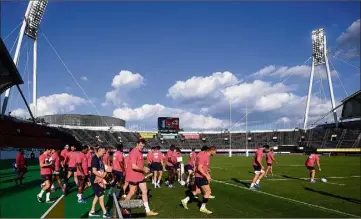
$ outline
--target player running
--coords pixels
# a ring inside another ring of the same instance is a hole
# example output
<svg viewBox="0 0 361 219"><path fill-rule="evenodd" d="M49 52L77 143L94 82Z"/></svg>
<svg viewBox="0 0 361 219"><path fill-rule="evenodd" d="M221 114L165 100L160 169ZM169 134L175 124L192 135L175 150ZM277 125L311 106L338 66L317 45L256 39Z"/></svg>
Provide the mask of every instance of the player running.
<svg viewBox="0 0 361 219"><path fill-rule="evenodd" d="M253 179L249 189L254 190L257 188L260 188L260 182L263 177L265 174L264 167L262 163L263 155L264 152L268 152L269 150L269 145L265 145L262 147L257 149L254 159L253 164L254 171L255 175Z"/></svg>
<svg viewBox="0 0 361 219"><path fill-rule="evenodd" d="M39 202L43 202L43 201L42 197L45 192L46 194L46 203L53 203L54 201L50 199L50 189L52 182L52 171L51 166L53 165L52 162L49 161L50 157L51 150L50 148L46 148L44 152L39 156L39 159L40 173L43 179L45 184L42 188L39 194L37 194L37 199Z"/></svg>
<svg viewBox="0 0 361 219"><path fill-rule="evenodd" d="M188 209L187 205L189 201L193 199L197 194L203 193L204 198L203 196L202 204L200 210L200 212L208 214L209 214L213 213L207 209L206 205L211 194L210 181L211 183L211 176L209 172L210 158L210 157L215 155L216 153L216 147L214 146L210 146L206 151L202 151L198 153L197 158L195 165L196 165L195 172L195 183L193 187L193 191L191 192L189 196L180 201L185 209Z"/></svg>
<svg viewBox="0 0 361 219"><path fill-rule="evenodd" d="M123 150L123 146L121 143L117 145L115 153L113 155L113 161L112 163L113 167L112 172L115 178L109 190L108 196L112 194L114 188L118 183L120 187L124 180L124 163ZM120 191L115 195L119 196L120 192Z"/></svg>
<svg viewBox="0 0 361 219"><path fill-rule="evenodd" d="M15 168L17 173L17 179L16 177L15 182L16 184L20 183L20 185L24 185L22 183L24 176L27 171L27 163L24 155L24 151L23 149L19 149L19 151L17 155L16 156Z"/></svg>
<svg viewBox="0 0 361 219"><path fill-rule="evenodd" d="M160 151L160 146L156 146L155 149L152 154L151 161L151 167L154 173L153 177L154 187L155 188L160 188L160 182L162 178L163 172L163 155Z"/></svg>
<svg viewBox="0 0 361 219"><path fill-rule="evenodd" d="M168 173L166 184L167 184L169 188L173 188L174 187L173 184L175 173L176 154L175 149L176 149L175 145L171 145L170 148L166 154L166 169Z"/></svg>
<svg viewBox="0 0 361 219"><path fill-rule="evenodd" d="M135 148L129 153L129 162L127 165L127 176L129 180L129 192L126 197L125 200L130 200L133 195L134 195L138 185L140 189L142 194L142 198L146 212L147 217L148 216L154 216L158 215L158 213L151 211L148 202L147 186L145 180L144 174L148 174L149 170L148 168L144 168L144 163L143 159L142 150L145 145L145 140L143 139L139 139L137 144Z"/></svg>
<svg viewBox="0 0 361 219"><path fill-rule="evenodd" d="M186 186L189 186L189 184L192 176L193 178L194 174L194 171L195 165L197 154L195 151L195 148L193 148L192 151L189 156L189 160L187 165L185 165L185 170L187 173Z"/></svg>
<svg viewBox="0 0 361 219"><path fill-rule="evenodd" d="M78 181L78 193L77 195L78 199L78 203L86 203L82 196L83 192L88 188L87 181L88 183L88 162L87 158L88 146L84 146L86 145L82 146L82 150L77 155L76 166L77 164L77 171L76 173Z"/></svg>
<svg viewBox="0 0 361 219"><path fill-rule="evenodd" d="M317 153L317 149L313 149L309 154L309 155L305 163L306 168L310 171L310 181L311 183L315 183L315 164L317 164L318 170L319 171L321 171L320 163L320 159L318 154L315 153Z"/></svg>
<svg viewBox="0 0 361 219"><path fill-rule="evenodd" d="M268 152L267 152L266 156L267 168L265 173L265 177L268 177L268 172L270 172L273 178L273 166L272 168L273 161L277 163L278 163L276 159L274 157L274 152L273 148Z"/></svg>
<svg viewBox="0 0 361 219"><path fill-rule="evenodd" d="M62 184L60 174L61 176L60 159L59 150L57 149L52 149L51 154L51 159L53 164L52 169L53 176L52 181L54 182L56 181L58 183L59 187L62 191L64 194L65 192L64 188ZM52 184L52 188L54 185L55 184Z"/></svg>

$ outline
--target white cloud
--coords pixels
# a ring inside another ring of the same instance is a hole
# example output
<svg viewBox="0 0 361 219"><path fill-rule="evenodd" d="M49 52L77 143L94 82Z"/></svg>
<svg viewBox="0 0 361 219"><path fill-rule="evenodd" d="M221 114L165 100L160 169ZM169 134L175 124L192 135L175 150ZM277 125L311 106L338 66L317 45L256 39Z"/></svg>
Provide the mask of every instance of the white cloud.
<svg viewBox="0 0 361 219"><path fill-rule="evenodd" d="M187 129L214 129L222 127L226 123L219 119L209 116L191 113L191 112L182 109L172 108L166 107L160 104L150 105L146 104L138 108L119 108L113 111L113 116L123 119L127 121L140 122L143 124L149 124L154 127L157 122L158 117L180 117L180 127Z"/></svg>
<svg viewBox="0 0 361 219"><path fill-rule="evenodd" d="M292 75L292 76L308 78L310 77L311 67L306 65L292 66L294 67L281 66L269 65L250 75L250 77L255 77L259 78L264 77L277 77L284 78L289 76ZM316 66L315 71L315 77L317 78L321 77L317 74L319 73L323 79L327 77L325 69L322 69ZM336 76L336 72L333 70L330 75Z"/></svg>
<svg viewBox="0 0 361 219"><path fill-rule="evenodd" d="M66 113L74 111L76 107L87 103L88 102L84 99L67 93L63 93L59 94L54 94L47 96L43 96L37 99L37 116L49 115L51 114ZM20 108L13 111L12 110L12 115L24 118L25 117L29 117L29 115L28 111ZM30 104L30 108L33 112L34 109L34 103Z"/></svg>
<svg viewBox="0 0 361 219"><path fill-rule="evenodd" d="M112 81L112 85L113 89L112 90L107 92L105 96L106 101L101 105L106 106L110 103L111 103L116 106L127 106L126 100L127 98L128 93L132 90L141 86L144 85L144 78L141 74L137 73L133 73L129 71L125 70L121 70L116 76L115 75Z"/></svg>
<svg viewBox="0 0 361 219"><path fill-rule="evenodd" d="M88 78L86 76L82 76L80 79L84 81L88 81Z"/></svg>
<svg viewBox="0 0 361 219"><path fill-rule="evenodd" d="M175 100L179 100L184 102L193 101L197 101L201 102L205 98L218 98L221 94L220 89L239 83L238 78L230 72L226 71L227 72L216 72L211 75L207 77L197 77L195 76L185 81L177 81L173 86L169 88L167 96Z"/></svg>
<svg viewBox="0 0 361 219"><path fill-rule="evenodd" d="M337 42L342 45L345 46L349 46L355 44L359 44L360 42L360 19L359 19L355 21L346 29L346 31L341 34L337 39Z"/></svg>

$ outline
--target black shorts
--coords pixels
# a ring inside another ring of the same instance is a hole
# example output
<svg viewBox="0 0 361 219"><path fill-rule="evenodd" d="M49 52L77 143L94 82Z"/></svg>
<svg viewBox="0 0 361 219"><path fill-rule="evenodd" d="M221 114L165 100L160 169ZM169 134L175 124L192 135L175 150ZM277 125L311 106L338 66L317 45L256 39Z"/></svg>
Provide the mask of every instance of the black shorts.
<svg viewBox="0 0 361 219"><path fill-rule="evenodd" d="M142 180L137 182L129 181L129 183L128 181L129 185L137 186L141 183L145 183L145 179Z"/></svg>
<svg viewBox="0 0 361 219"><path fill-rule="evenodd" d="M41 175L41 176L43 180L43 181L47 181L47 180L51 181L52 179L52 174L43 174L45 175Z"/></svg>
<svg viewBox="0 0 361 219"><path fill-rule="evenodd" d="M153 167L152 169L152 164L148 164L147 166L149 169L150 173L154 172Z"/></svg>
<svg viewBox="0 0 361 219"><path fill-rule="evenodd" d="M92 186L93 191L95 195L95 196L100 197L104 195L104 188L103 188L99 185L95 183L93 183Z"/></svg>
<svg viewBox="0 0 361 219"><path fill-rule="evenodd" d="M166 165L166 167L165 167L167 171L171 170L175 170L175 167L174 166L170 166Z"/></svg>
<svg viewBox="0 0 361 219"><path fill-rule="evenodd" d="M115 182L119 182L124 179L124 175L123 172L118 171L114 170L112 172L115 178Z"/></svg>
<svg viewBox="0 0 361 219"><path fill-rule="evenodd" d="M152 171L162 171L163 169L162 164L159 162L154 162L151 164L151 168L154 170Z"/></svg>
<svg viewBox="0 0 361 219"><path fill-rule="evenodd" d="M186 170L184 171L189 171L189 170L193 171L194 167L192 165L188 164L186 165L185 165L184 169Z"/></svg>
<svg viewBox="0 0 361 219"><path fill-rule="evenodd" d="M272 167L272 163L267 163L267 167L268 166Z"/></svg>
<svg viewBox="0 0 361 219"><path fill-rule="evenodd" d="M261 166L255 165L253 165L254 171L261 171L262 170Z"/></svg>
<svg viewBox="0 0 361 219"><path fill-rule="evenodd" d="M208 182L206 178L200 177L195 177L195 185L199 188L201 188L203 186L208 185Z"/></svg>
<svg viewBox="0 0 361 219"><path fill-rule="evenodd" d="M312 170L310 171L315 170L315 167L313 166L306 166L308 170Z"/></svg>
<svg viewBox="0 0 361 219"><path fill-rule="evenodd" d="M68 170L70 172L75 173L77 169L77 167L69 167Z"/></svg>
<svg viewBox="0 0 361 219"><path fill-rule="evenodd" d="M180 163L177 163L174 167L175 171L176 170L180 169Z"/></svg>

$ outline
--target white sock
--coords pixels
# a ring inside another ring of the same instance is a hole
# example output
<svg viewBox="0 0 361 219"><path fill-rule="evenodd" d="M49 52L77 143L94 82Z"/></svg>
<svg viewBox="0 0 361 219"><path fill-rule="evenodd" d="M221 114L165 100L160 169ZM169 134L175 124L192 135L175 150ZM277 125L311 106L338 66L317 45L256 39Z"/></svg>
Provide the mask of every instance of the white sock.
<svg viewBox="0 0 361 219"><path fill-rule="evenodd" d="M161 180L161 179L159 178L157 182L159 185Z"/></svg>
<svg viewBox="0 0 361 219"><path fill-rule="evenodd" d="M47 192L46 195L46 201L50 201L50 192Z"/></svg>
<svg viewBox="0 0 361 219"><path fill-rule="evenodd" d="M254 187L255 183L251 183L250 187L252 187L250 188Z"/></svg>
<svg viewBox="0 0 361 219"><path fill-rule="evenodd" d="M78 200L81 200L82 198L82 194L77 194Z"/></svg>
<svg viewBox="0 0 361 219"><path fill-rule="evenodd" d="M42 189L38 195L39 197L43 197L42 196L44 192Z"/></svg>
<svg viewBox="0 0 361 219"><path fill-rule="evenodd" d="M190 197L188 196L184 199L183 199L187 204L190 199Z"/></svg>
<svg viewBox="0 0 361 219"><path fill-rule="evenodd" d="M146 213L150 212L150 209L147 201L146 203L145 201L144 205L146 212Z"/></svg>
<svg viewBox="0 0 361 219"><path fill-rule="evenodd" d="M257 179L256 184L259 184L260 180L258 180Z"/></svg>
<svg viewBox="0 0 361 219"><path fill-rule="evenodd" d="M204 203L202 203L201 208L201 209L205 209L206 208L206 204Z"/></svg>

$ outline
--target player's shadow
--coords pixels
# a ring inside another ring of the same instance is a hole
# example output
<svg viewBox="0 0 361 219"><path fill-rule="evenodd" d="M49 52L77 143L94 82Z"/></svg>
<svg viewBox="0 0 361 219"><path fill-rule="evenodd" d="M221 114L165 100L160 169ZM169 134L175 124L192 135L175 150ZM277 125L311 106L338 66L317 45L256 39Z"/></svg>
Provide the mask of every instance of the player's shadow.
<svg viewBox="0 0 361 219"><path fill-rule="evenodd" d="M233 181L237 183L241 184L248 188L249 186L250 188L250 183L238 180L239 179L233 178L232 179Z"/></svg>
<svg viewBox="0 0 361 219"><path fill-rule="evenodd" d="M33 181L23 183L23 185L16 185L15 186L15 181L13 186L12 186L1 189L0 190L0 199L8 195L14 195L14 194L23 192L26 190L31 189L35 187L39 187L39 189L42 182L43 181L39 179L37 180L31 180Z"/></svg>
<svg viewBox="0 0 361 219"><path fill-rule="evenodd" d="M307 181L305 179L294 177L286 175L279 175L282 177L288 179L298 180L303 181Z"/></svg>
<svg viewBox="0 0 361 219"><path fill-rule="evenodd" d="M343 196L336 195L326 192L313 189L308 187L304 187L304 189L308 191L317 193L323 195L331 197L340 199L346 201L351 202L357 204L361 204L361 200L356 199L352 198L343 197Z"/></svg>

